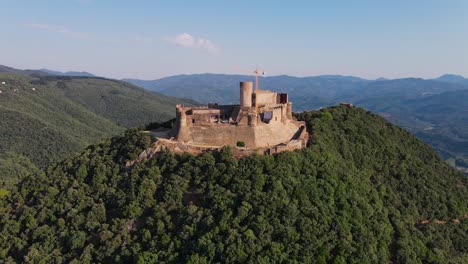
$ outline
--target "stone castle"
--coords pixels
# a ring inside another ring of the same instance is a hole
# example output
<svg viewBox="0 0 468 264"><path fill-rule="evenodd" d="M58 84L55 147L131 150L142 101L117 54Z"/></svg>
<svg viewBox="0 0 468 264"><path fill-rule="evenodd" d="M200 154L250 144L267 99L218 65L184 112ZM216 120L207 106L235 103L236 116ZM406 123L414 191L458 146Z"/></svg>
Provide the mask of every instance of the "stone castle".
<svg viewBox="0 0 468 264"><path fill-rule="evenodd" d="M252 82L240 82L240 105L225 105L211 104L207 106L187 107L180 105L176 105L176 123L170 134L172 142L177 142L186 149L218 148L227 145L235 147L253 150L257 153L268 154L278 153L282 151L303 148L306 144L308 136L304 122L295 120L292 114L292 103L288 101L288 94L258 89L258 81L254 91Z"/></svg>

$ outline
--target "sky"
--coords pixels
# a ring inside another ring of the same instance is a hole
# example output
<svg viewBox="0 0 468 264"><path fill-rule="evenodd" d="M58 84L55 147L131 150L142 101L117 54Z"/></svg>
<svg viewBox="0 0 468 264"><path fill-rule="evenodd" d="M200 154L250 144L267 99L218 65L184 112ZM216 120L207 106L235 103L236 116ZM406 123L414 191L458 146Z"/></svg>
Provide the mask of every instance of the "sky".
<svg viewBox="0 0 468 264"><path fill-rule="evenodd" d="M468 0L382 0L274 1L228 1L94 0L0 0L0 64L21 69L35 69L44 68L62 71L88 71L98 75L113 78L155 79L172 75L202 73L251 74L256 67L266 72L267 76L277 75L310 76L326 74L352 75L370 79L381 77L392 78L414 77L431 78L447 73L468 76Z"/></svg>

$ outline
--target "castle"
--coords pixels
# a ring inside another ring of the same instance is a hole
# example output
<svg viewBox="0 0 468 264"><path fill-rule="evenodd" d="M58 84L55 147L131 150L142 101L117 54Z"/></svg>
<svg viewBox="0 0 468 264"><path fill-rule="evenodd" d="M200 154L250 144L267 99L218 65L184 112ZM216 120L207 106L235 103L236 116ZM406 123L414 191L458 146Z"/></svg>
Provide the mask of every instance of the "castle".
<svg viewBox="0 0 468 264"><path fill-rule="evenodd" d="M172 140L177 142L188 148L216 148L227 145L254 150L258 153L268 154L277 153L282 151L303 148L306 144L308 136L304 122L295 120L292 114L292 103L288 101L288 94L258 89L258 77L255 91L252 82L240 82L240 105L226 105L210 104L206 106L186 107L182 105L176 105L176 123L170 134Z"/></svg>

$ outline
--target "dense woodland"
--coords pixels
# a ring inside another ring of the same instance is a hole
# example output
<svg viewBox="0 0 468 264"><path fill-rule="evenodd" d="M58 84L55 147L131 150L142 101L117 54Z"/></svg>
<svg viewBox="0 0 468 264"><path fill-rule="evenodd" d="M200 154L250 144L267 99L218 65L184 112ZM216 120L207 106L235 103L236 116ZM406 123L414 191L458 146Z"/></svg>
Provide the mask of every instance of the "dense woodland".
<svg viewBox="0 0 468 264"><path fill-rule="evenodd" d="M363 109L340 106L301 114L296 117L306 122L311 135L307 149L270 156L252 156L236 160L228 147L217 153L206 153L199 156L166 152L126 169L125 164L151 145L151 138L137 129L128 130L124 134L91 146L78 155L25 178L11 190L0 190L0 258L7 262L46 263L136 262L143 263L468 263L468 219L463 218L468 212L467 178L447 165L431 148L404 130Z"/></svg>
<svg viewBox="0 0 468 264"><path fill-rule="evenodd" d="M47 76L37 76L35 71L35 77L18 72L10 73L2 73L0 69L0 185L10 185L37 168L44 168L71 155L80 151L90 144L96 143L105 138L120 134L128 128L142 125L154 121L164 121L175 116L174 105L178 103L194 103L189 100L178 99L147 91L124 82L99 78Z"/></svg>

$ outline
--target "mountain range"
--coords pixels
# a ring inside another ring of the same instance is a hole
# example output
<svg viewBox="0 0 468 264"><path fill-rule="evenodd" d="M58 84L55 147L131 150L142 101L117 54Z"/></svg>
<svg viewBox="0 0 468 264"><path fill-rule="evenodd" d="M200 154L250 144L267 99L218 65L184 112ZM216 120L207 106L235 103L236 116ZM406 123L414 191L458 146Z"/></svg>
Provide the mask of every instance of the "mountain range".
<svg viewBox="0 0 468 264"><path fill-rule="evenodd" d="M468 79L458 75L450 75L446 74L438 78L425 80L420 78L386 79L369 80L351 76L328 75L305 77L295 77L286 75L267 77L259 77L260 89L266 89L289 92L297 110L303 110L323 106L322 103L328 104L343 100L347 101L349 95L353 96L354 101L363 90L367 93L361 97L367 97L375 89L377 95L385 95L392 93L402 97L437 94L445 91L467 89ZM138 86L165 94L178 97L187 97L203 103L216 102L226 104L237 103L239 99L238 88L239 81L254 81L255 76L241 75L211 74L194 74L192 75L178 75L154 80L122 79Z"/></svg>

